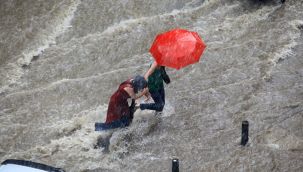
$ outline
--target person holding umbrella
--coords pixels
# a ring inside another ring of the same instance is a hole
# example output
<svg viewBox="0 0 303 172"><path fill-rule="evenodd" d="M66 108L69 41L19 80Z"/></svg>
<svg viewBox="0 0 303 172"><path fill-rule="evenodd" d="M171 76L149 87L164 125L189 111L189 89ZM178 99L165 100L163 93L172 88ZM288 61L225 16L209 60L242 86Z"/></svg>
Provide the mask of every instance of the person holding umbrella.
<svg viewBox="0 0 303 172"><path fill-rule="evenodd" d="M165 104L165 94L163 80L166 84L170 84L170 79L165 70L165 67L163 66L158 65L156 61L152 63L152 64L144 76L148 83L148 89L144 94L148 97L147 100L149 100L151 96L152 97L154 101L154 103L144 103L139 105L140 110L144 110L148 109L151 110L155 110L157 114L162 112Z"/></svg>
<svg viewBox="0 0 303 172"><path fill-rule="evenodd" d="M174 68L178 70L189 65L199 62L199 60L206 46L200 37L197 32L194 32L182 29L174 29L157 35L149 51L151 53L155 60L147 72L144 76L148 83L148 88L151 96L154 100L155 103L146 103L139 106L141 110L147 109L154 110L157 112L161 112L165 104L165 94L164 92L163 79L167 84L171 82L165 71L165 67L163 66Z"/></svg>

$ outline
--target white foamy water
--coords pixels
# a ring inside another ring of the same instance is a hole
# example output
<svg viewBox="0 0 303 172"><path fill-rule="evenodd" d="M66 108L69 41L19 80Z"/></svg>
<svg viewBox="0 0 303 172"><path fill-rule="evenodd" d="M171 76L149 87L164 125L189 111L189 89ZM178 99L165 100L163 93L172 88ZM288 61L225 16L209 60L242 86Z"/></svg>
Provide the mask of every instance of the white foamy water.
<svg viewBox="0 0 303 172"><path fill-rule="evenodd" d="M122 171L171 171L171 158L179 158L181 171L303 171L303 63L302 59L303 51L303 3L297 0L289 0L283 5L274 0L261 1L255 0L190 0L136 1L130 0L96 1L91 0L83 1L58 0L46 2L42 1L2 1L0 8L0 161L10 158L29 160L62 168L70 172ZM148 51L156 35L173 28L182 28L197 32L208 45L200 62L180 70L167 69L172 82L165 86L166 96L166 103L163 114L155 116L153 111L137 111L133 123L127 128L98 132L94 132L94 123L104 121L110 96L117 88L120 83L133 76L145 73L153 59ZM250 139L246 147L239 146L242 120L248 120L250 125Z"/></svg>

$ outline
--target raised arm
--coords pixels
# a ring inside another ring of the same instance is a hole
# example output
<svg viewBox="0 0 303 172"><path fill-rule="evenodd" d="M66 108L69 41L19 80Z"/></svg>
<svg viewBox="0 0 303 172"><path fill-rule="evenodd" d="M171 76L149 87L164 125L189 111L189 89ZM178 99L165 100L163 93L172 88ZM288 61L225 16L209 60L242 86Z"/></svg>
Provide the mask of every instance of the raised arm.
<svg viewBox="0 0 303 172"><path fill-rule="evenodd" d="M158 68L158 65L156 61L154 61L150 68L148 70L145 74L144 77L146 80L147 81L148 81L148 77L153 73L156 68L157 66Z"/></svg>
<svg viewBox="0 0 303 172"><path fill-rule="evenodd" d="M129 87L125 87L124 89L129 95L132 99L137 99L143 96L144 95L148 94L149 92L148 93L148 88L144 88L144 90L140 93L136 95L134 92L133 88Z"/></svg>

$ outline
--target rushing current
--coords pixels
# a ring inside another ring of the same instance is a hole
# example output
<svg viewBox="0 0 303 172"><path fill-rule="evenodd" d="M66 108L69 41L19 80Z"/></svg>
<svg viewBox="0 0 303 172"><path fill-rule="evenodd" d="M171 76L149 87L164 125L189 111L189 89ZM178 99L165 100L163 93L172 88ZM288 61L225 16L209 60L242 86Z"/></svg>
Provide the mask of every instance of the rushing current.
<svg viewBox="0 0 303 172"><path fill-rule="evenodd" d="M303 171L303 0L287 0L283 5L277 0L153 0L53 0L49 1L27 0L0 0L0 162L9 159L19 159L28 160L62 168L69 172L94 172L103 171L114 172L171 171L171 160L178 157L180 171L242 171ZM156 35L174 28L181 28L197 32L206 43L207 47L200 61L181 70L167 69L172 82L165 86L166 102L163 114L155 116L153 111L137 111L132 124L127 128L98 132L94 131L94 123L105 121L109 98L123 81L138 74L144 74L153 60L149 49ZM245 119L249 122L249 143L245 146L240 146L241 124Z"/></svg>

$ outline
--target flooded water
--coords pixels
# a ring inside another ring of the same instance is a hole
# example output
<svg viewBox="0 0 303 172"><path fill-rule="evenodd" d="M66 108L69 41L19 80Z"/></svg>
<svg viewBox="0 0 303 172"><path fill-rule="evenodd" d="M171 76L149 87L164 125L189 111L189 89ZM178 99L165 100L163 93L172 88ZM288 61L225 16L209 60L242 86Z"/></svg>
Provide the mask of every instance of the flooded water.
<svg viewBox="0 0 303 172"><path fill-rule="evenodd" d="M179 158L181 171L303 171L303 4L302 0L287 0L282 6L279 1L269 0L261 2L257 0L175 0L150 1L146 0L104 0L100 1L64 0L43 1L29 0L1 0L0 6L0 161L11 158L29 160L63 168L68 172L127 171L171 171L171 158ZM94 123L104 121L110 96L117 88L120 83L133 76L145 73L152 61L149 49L156 35L174 28L182 28L197 32L208 46L200 62L180 70L167 69L172 82L165 86L166 96L166 103L163 114L156 117L152 111L137 111L133 123L127 128L101 132L94 132ZM249 144L244 147L240 147L241 121L249 120Z"/></svg>

